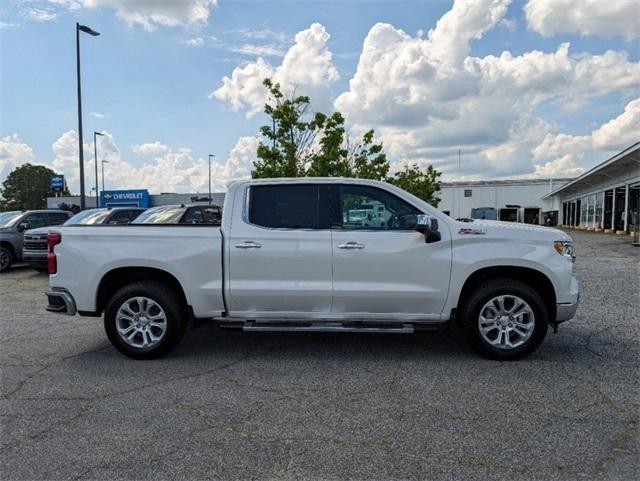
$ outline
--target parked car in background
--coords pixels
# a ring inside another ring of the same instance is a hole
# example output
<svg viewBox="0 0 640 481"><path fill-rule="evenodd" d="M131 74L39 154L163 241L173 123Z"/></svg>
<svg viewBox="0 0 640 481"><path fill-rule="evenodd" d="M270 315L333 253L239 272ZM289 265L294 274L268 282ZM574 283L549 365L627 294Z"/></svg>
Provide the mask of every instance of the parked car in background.
<svg viewBox="0 0 640 481"><path fill-rule="evenodd" d="M102 224L117 225L123 225L128 224L144 211L144 208L125 207L119 208L109 208L90 209L80 212L67 220L63 225L98 225ZM39 227L41 228L31 229L24 233L24 242L22 252L22 259L32 267L37 270L43 272L47 272L47 241L48 227Z"/></svg>
<svg viewBox="0 0 640 481"><path fill-rule="evenodd" d="M222 216L222 210L219 206L197 205L191 205L179 204L154 207L147 210L133 221L132 224L199 224L220 225Z"/></svg>
<svg viewBox="0 0 640 481"><path fill-rule="evenodd" d="M53 226L62 224L72 216L71 212L59 210L30 210L28 211L15 211L0 213L0 272L5 272L9 270L15 262L22 262L22 253L25 231L30 229L48 226Z"/></svg>
<svg viewBox="0 0 640 481"><path fill-rule="evenodd" d="M578 284L573 275L573 247L571 238L562 231L545 227L481 220L464 223L453 220L420 199L395 186L373 180L314 177L294 179L262 179L231 183L225 197L222 225L175 225L190 215L191 206L152 208L126 227L67 226L52 228L48 236L50 271L47 310L65 315L103 316L107 335L116 348L132 358L147 359L167 354L180 341L191 319L215 320L223 327L254 331L301 331L410 333L420 329L442 329L453 323L461 327L481 354L497 359L518 359L534 351L542 342L549 328L574 317L578 301ZM348 224L350 210L359 205L380 205L384 224L363 226L360 218Z"/></svg>

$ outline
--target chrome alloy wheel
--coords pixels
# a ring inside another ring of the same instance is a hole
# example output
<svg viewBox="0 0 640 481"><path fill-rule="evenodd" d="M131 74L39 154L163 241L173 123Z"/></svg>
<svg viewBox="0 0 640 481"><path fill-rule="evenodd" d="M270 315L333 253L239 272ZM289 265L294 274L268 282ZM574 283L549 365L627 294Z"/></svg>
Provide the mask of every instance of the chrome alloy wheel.
<svg viewBox="0 0 640 481"><path fill-rule="evenodd" d="M127 344L132 347L140 349L149 349L153 347L161 341L165 334L167 329L167 320L164 311L160 305L152 299L145 297L133 297L123 302L119 308L116 315L116 329L121 339Z"/></svg>
<svg viewBox="0 0 640 481"><path fill-rule="evenodd" d="M524 344L532 335L535 325L535 315L529 304L519 297L512 295L501 295L495 297L487 302L480 311L478 322L479 331L484 341L496 348L504 350L514 349Z"/></svg>

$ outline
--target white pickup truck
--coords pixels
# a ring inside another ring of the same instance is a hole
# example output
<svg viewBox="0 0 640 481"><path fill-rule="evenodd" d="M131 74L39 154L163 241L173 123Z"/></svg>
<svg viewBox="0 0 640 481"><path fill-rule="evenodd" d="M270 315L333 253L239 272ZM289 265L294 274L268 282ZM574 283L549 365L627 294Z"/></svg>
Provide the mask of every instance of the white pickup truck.
<svg viewBox="0 0 640 481"><path fill-rule="evenodd" d="M162 215L147 216L157 222L145 224L145 214L128 226L90 225L51 228L48 238L49 287L47 310L69 315L98 316L104 314L105 331L113 345L128 357L146 359L162 356L177 345L192 320L211 319L224 327L255 331L335 331L409 333L419 329L438 329L454 324L462 328L481 355L496 359L518 359L532 352L541 344L549 328L574 317L579 295L577 282L572 275L573 249L571 238L559 230L537 226L490 221L457 222L408 192L383 182L342 178L306 178L240 181L230 185L224 203L221 225L199 224L158 224Z"/></svg>

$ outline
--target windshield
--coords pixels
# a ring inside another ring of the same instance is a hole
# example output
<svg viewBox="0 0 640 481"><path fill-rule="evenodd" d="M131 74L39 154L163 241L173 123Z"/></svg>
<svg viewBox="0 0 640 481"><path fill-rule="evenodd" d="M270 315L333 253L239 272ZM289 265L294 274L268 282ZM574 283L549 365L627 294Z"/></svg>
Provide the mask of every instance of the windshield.
<svg viewBox="0 0 640 481"><path fill-rule="evenodd" d="M99 224L102 224L109 216L111 211L107 209L90 209L81 212L75 215L65 222L63 225L67 226L72 225Z"/></svg>
<svg viewBox="0 0 640 481"><path fill-rule="evenodd" d="M149 224L153 223L158 224L175 224L179 223L185 211L185 207L179 206L163 206L146 210L146 211L139 215L136 219L132 221L132 224Z"/></svg>
<svg viewBox="0 0 640 481"><path fill-rule="evenodd" d="M0 213L0 227L9 227L14 225L18 220L23 212L17 211L12 211L10 212L6 212Z"/></svg>

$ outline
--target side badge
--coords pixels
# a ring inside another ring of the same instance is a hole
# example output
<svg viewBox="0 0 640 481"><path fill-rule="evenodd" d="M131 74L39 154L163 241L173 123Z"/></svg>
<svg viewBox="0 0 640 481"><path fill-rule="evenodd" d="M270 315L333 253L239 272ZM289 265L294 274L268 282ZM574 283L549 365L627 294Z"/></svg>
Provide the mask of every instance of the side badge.
<svg viewBox="0 0 640 481"><path fill-rule="evenodd" d="M472 228L460 228L458 232L458 234L463 235L483 235L487 234L485 229Z"/></svg>

